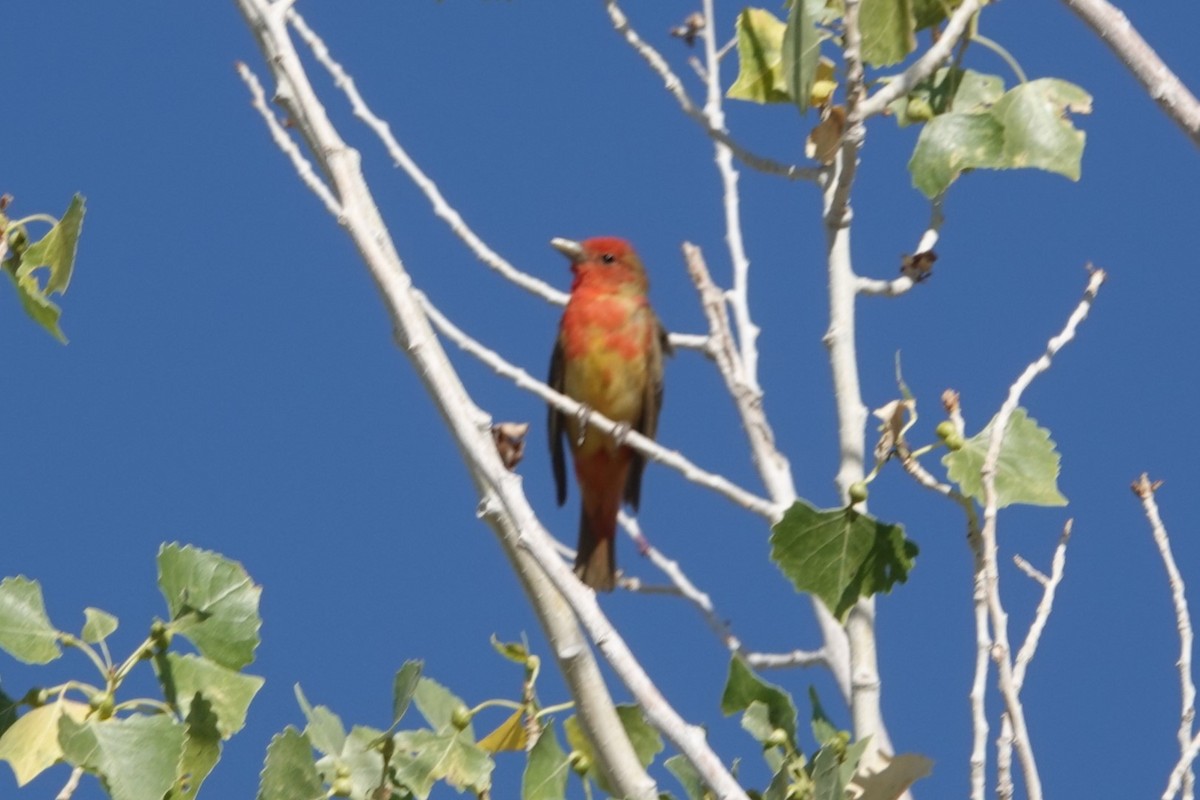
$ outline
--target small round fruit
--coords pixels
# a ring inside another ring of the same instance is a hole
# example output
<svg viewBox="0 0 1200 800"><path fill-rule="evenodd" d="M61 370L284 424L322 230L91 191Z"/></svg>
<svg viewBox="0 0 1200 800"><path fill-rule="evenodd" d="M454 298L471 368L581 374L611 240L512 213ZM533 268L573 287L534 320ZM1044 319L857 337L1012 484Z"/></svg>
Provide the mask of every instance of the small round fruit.
<svg viewBox="0 0 1200 800"><path fill-rule="evenodd" d="M851 505L866 501L868 497L868 489L867 484L863 481L858 481L850 485L848 492Z"/></svg>

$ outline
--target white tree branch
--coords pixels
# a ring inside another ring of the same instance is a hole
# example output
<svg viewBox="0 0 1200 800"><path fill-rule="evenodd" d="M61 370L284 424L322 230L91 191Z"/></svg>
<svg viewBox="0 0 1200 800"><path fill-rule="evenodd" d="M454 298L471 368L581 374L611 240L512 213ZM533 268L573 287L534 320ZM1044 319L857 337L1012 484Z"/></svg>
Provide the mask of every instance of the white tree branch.
<svg viewBox="0 0 1200 800"><path fill-rule="evenodd" d="M1010 388L1006 399L993 420L988 449L981 471L984 500L983 524L978 547L982 554L982 567L993 634L992 656L997 665L999 690L1004 700L1006 724L1011 725L1012 738L1024 777L1027 794L1030 800L1042 800L1041 782L1020 699L1007 632L1007 615L1000 598L996 526L998 499L995 484L997 465L1007 426L1022 394L1035 377L1048 369L1055 354L1074 337L1077 327L1087 315L1105 276L1104 270L1093 270L1083 298L1069 318L1063 330L1048 342L1045 352L1026 369ZM1003 770L999 782L1004 787Z"/></svg>
<svg viewBox="0 0 1200 800"><path fill-rule="evenodd" d="M740 213L739 174L733 164L733 153L727 145L719 141L714 141L715 161L722 181L727 243L732 267L732 287L727 297L737 326L740 361L740 379L751 391L759 394L761 403L761 389L758 382L758 358L757 341L760 331L750 315L748 294L749 260L745 250ZM719 58L716 41L714 0L703 0L702 10L706 23L702 32L706 63L706 99L703 112L711 129L725 130L725 120Z"/></svg>
<svg viewBox="0 0 1200 800"><path fill-rule="evenodd" d="M713 282L700 249L691 243L684 243L683 252L689 275L697 289L703 310L709 325L709 350L735 403L750 445L752 457L769 495L782 511L796 501L797 494L788 460L776 447L772 429L763 408L761 392L753 389L741 380L741 357L732 335L724 293ZM846 635L841 626L820 601L813 597L812 606L824 640L822 653L848 704L851 698L849 650Z"/></svg>
<svg viewBox="0 0 1200 800"><path fill-rule="evenodd" d="M1152 482L1144 472L1133 485L1133 490L1140 499L1154 539L1167 573L1180 641L1180 654L1177 663L1181 689L1181 707L1178 737L1182 757L1186 755L1191 744L1195 715L1196 690L1192 675L1192 655L1194 635L1186 598L1184 581L1176 565L1167 531L1161 519L1155 497L1158 484ZM1180 777L1182 795L1185 800L1194 798L1195 775L1189 759Z"/></svg>
<svg viewBox="0 0 1200 800"><path fill-rule="evenodd" d="M746 794L708 745L701 729L686 723L666 701L599 607L594 593L580 582L560 558L521 490L520 479L505 468L492 440L490 419L471 401L432 330L361 173L358 153L347 146L325 115L289 37L283 16L287 6L273 6L264 0L236 0L278 83L277 98L284 101L309 149L328 174L343 211L339 221L352 238L379 289L392 319L398 343L409 357L456 440L481 496L480 514L496 531L541 618L552 613L565 624L572 612L641 707L650 723L690 761L717 797L744 800ZM584 726L596 746L598 759L620 794L641 799L657 797L655 783L639 765L603 685L581 686L565 673ZM546 630L558 655L580 657L586 646L564 655L551 629ZM595 718L586 717L582 705L588 705Z"/></svg>
<svg viewBox="0 0 1200 800"><path fill-rule="evenodd" d="M964 0L948 19L936 42L901 74L888 79L884 86L869 98L863 101L860 113L863 120L883 112L890 103L907 94L919 83L934 73L951 54L954 47L965 33L970 20L980 9L983 0Z"/></svg>
<svg viewBox="0 0 1200 800"><path fill-rule="evenodd" d="M614 437L645 455L651 460L677 470L687 479L726 497L735 503L769 520L776 520L783 510L772 502L748 492L720 475L703 470L677 451L670 450L626 425L614 422L601 414L556 391L521 368L512 364L464 332L437 309L422 292L414 290L415 297L435 327L454 343L489 367L499 375L510 380L519 388L529 391L565 413L581 418L589 425L606 434Z"/></svg>
<svg viewBox="0 0 1200 800"><path fill-rule="evenodd" d="M902 275L891 280L874 279L858 276L856 280L858 293L865 296L880 296L895 297L905 294L917 284L917 279L912 275L902 270ZM920 238L913 255L931 254L939 238L941 226L944 222L943 199L941 195L931 203L931 216L929 225Z"/></svg>
<svg viewBox="0 0 1200 800"><path fill-rule="evenodd" d="M1064 0L1065 4L1091 28L1133 74L1169 118L1176 123L1195 144L1200 146L1200 102L1181 80L1174 74L1136 30L1122 11L1105 0Z"/></svg>
<svg viewBox="0 0 1200 800"><path fill-rule="evenodd" d="M701 109L697 107L684 88L682 82L659 52L646 42L634 31L616 0L604 0L605 7L614 27L628 43L664 81L665 88L676 100L686 115L700 125L711 138L727 146L737 158L750 167L765 173L778 175L791 179L817 180L822 171L817 168L784 164L755 154L742 147L723 129L714 127ZM707 22L710 28L713 23L710 18Z"/></svg>

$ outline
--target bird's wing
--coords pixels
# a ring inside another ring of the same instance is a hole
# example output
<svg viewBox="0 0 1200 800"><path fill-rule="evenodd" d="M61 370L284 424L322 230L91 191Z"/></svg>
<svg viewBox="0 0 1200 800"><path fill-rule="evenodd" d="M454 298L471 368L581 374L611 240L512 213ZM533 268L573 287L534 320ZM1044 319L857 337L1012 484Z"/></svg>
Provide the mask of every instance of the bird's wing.
<svg viewBox="0 0 1200 800"><path fill-rule="evenodd" d="M651 439L656 437L658 421L663 399L663 355L673 352L668 340L668 333L659 320L655 317L656 339L652 347L647 368L648 380L644 393L641 414L635 429L640 433ZM634 451L624 495L625 501L636 511L639 505L641 480L645 465L645 456L639 452Z"/></svg>
<svg viewBox="0 0 1200 800"><path fill-rule="evenodd" d="M548 433L556 491L557 504L561 506L565 503L567 490L565 457L563 444L566 434L564 414L552 405L548 409ZM560 393L564 393L564 355L561 337L556 343L552 356L549 370L548 385Z"/></svg>

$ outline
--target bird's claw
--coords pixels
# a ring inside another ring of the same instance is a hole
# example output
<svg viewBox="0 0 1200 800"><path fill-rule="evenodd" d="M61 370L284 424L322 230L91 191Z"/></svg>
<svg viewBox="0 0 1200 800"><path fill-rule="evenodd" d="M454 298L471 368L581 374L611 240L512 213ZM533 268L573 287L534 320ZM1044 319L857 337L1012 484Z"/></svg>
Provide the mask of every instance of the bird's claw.
<svg viewBox="0 0 1200 800"><path fill-rule="evenodd" d="M590 419L593 412L591 408L585 405L581 405L576 415L578 426L578 433L576 447L582 447L585 441Z"/></svg>

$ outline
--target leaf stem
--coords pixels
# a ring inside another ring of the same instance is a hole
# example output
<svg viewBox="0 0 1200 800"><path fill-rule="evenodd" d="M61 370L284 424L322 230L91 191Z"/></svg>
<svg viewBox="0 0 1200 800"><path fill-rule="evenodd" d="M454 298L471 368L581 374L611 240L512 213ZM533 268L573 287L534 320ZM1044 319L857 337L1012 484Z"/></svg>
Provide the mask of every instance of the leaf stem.
<svg viewBox="0 0 1200 800"><path fill-rule="evenodd" d="M60 633L59 639L63 646L75 648L84 653L92 662L96 667L106 682L110 679L111 674L110 665L106 664L97 652L88 643L70 633Z"/></svg>
<svg viewBox="0 0 1200 800"><path fill-rule="evenodd" d="M558 712L574 709L575 704L571 701L566 702L546 707L538 710L534 716L536 720Z"/></svg>
<svg viewBox="0 0 1200 800"><path fill-rule="evenodd" d="M1027 76L1017 61L1010 52L997 42L975 31L971 36L971 40L991 50L1003 59L1017 77L1020 83L1024 84L1028 82Z"/></svg>

